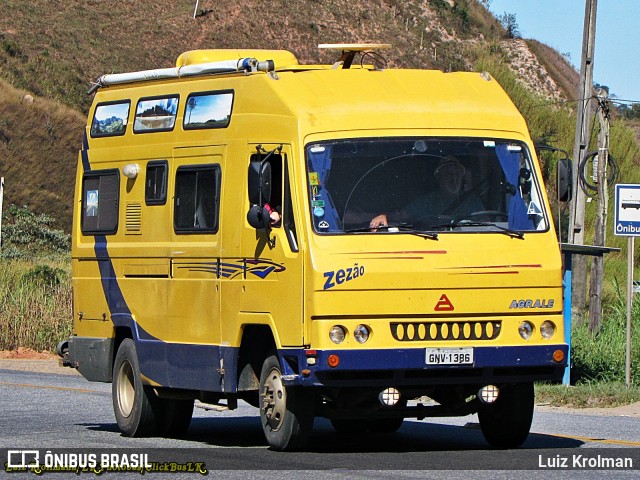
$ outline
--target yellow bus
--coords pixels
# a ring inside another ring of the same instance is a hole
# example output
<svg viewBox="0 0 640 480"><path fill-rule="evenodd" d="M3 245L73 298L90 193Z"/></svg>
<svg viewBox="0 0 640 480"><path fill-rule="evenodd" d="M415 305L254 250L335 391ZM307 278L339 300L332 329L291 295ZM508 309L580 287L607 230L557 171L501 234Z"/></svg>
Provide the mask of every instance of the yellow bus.
<svg viewBox="0 0 640 480"><path fill-rule="evenodd" d="M561 257L537 158L525 121L497 82L487 73L395 69L380 64L379 45L329 45L343 52L333 65L301 65L291 52L276 50L205 50L182 53L175 68L105 75L91 89L95 94L77 167L72 252L74 326L72 336L58 347L64 362L91 381L111 382L116 424L128 436L183 434L189 427L195 400L235 409L240 399L258 408L268 445L277 450L302 449L312 432L314 417L327 417L338 432L394 432L405 419L476 414L488 444L505 448L521 444L529 433L534 407L533 381L560 381L567 362L563 317Z"/></svg>

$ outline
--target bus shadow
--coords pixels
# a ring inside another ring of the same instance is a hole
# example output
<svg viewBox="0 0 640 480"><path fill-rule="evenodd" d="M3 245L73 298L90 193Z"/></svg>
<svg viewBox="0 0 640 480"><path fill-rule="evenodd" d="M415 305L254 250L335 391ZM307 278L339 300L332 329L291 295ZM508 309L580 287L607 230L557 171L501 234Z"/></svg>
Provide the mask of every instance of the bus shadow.
<svg viewBox="0 0 640 480"><path fill-rule="evenodd" d="M314 429L309 443L305 451L321 453L400 452L416 452L464 450L486 450L491 448L485 440L477 423L468 423L461 426L430 422L405 421L403 425L397 432L389 434L375 434L371 433L347 434L337 432L326 419L316 418L314 425ZM208 445L229 447L262 446L267 447L258 417L210 418L194 418L184 440L204 443ZM585 443L580 440L543 434L531 433L520 449L578 448Z"/></svg>
<svg viewBox="0 0 640 480"><path fill-rule="evenodd" d="M319 453L362 453L463 451L476 450L492 450L484 438L477 423L469 422L463 425L454 425L432 422L406 421L397 432L388 434L362 433L347 434L337 432L326 419L316 418L312 435L305 451ZM268 448L262 429L259 417L255 416L214 417L194 417L186 434L180 440L192 443L194 448L205 447L261 447ZM585 443L576 439L543 434L531 433L523 445L515 450L558 449L567 449L578 448ZM120 431L115 423L83 424L88 430L116 433Z"/></svg>

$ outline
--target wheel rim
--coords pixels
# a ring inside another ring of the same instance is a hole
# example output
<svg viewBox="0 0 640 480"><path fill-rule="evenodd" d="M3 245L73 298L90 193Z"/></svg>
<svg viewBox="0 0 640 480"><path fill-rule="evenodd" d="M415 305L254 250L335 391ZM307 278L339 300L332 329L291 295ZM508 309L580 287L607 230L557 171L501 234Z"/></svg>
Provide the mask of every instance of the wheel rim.
<svg viewBox="0 0 640 480"><path fill-rule="evenodd" d="M133 371L130 362L124 361L119 369L117 377L117 393L119 409L123 416L127 417L132 413L135 394L135 387Z"/></svg>
<svg viewBox="0 0 640 480"><path fill-rule="evenodd" d="M262 396L262 411L268 425L272 431L277 431L282 424L286 410L286 392L281 377L279 369L273 368L269 372L265 380Z"/></svg>

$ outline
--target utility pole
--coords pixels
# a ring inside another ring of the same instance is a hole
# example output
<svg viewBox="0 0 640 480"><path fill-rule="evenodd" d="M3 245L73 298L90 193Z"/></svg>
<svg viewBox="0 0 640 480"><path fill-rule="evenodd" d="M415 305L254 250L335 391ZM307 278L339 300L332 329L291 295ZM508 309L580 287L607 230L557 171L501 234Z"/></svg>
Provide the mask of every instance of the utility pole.
<svg viewBox="0 0 640 480"><path fill-rule="evenodd" d="M593 60L595 39L597 0L585 0L585 11L581 67L580 74L580 88L578 94L578 109L573 158L573 201L571 207L569 223L569 243L584 245L585 213L586 193L580 188L579 175L579 165L586 155L589 142L591 103L593 79ZM586 303L586 292L587 264L585 255L576 255L573 261L572 302L573 309L580 312L585 310Z"/></svg>
<svg viewBox="0 0 640 480"><path fill-rule="evenodd" d="M608 206L608 191L607 170L609 151L609 138L610 116L606 90L601 89L598 93L598 117L600 129L598 140L597 169L596 173L597 185L597 207L593 246L605 246L606 230ZM592 260L590 284L589 325L589 332L596 333L600 330L602 311L602 291L604 272L604 256L596 256Z"/></svg>

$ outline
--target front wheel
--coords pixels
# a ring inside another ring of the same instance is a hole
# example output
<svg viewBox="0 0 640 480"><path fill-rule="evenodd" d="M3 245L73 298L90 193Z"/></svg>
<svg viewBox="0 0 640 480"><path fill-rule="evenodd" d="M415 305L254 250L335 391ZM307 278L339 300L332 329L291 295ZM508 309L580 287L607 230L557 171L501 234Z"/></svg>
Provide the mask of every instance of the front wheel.
<svg viewBox="0 0 640 480"><path fill-rule="evenodd" d="M527 438L530 430L534 407L534 387L533 382L503 386L495 403L481 406L478 412L478 416L482 433L489 444L494 447L503 448L512 448L520 446Z"/></svg>
<svg viewBox="0 0 640 480"><path fill-rule="evenodd" d="M301 449L306 444L313 428L314 412L313 397L303 391L302 387L285 387L282 381L281 367L277 355L271 355L265 361L262 367L260 379L260 414L262 426L267 442L272 449L280 451Z"/></svg>

